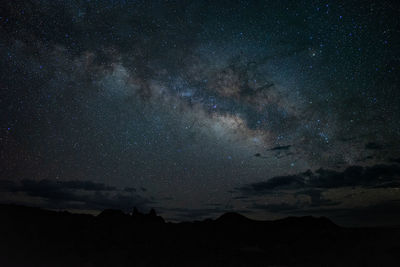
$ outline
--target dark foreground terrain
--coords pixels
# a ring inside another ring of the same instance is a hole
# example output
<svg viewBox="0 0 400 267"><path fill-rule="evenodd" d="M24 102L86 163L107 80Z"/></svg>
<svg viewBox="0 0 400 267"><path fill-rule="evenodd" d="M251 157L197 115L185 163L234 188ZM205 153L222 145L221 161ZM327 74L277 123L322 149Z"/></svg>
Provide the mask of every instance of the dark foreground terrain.
<svg viewBox="0 0 400 267"><path fill-rule="evenodd" d="M7 205L0 205L0 266L400 266L400 229L379 228L355 229L338 227L326 218L303 217L291 218L275 221L254 221L235 213L228 213L215 220L190 223L165 223L163 219L153 213L145 215L135 212L131 216L115 210L107 210L97 216L73 214L66 212L58 212L26 207Z"/></svg>

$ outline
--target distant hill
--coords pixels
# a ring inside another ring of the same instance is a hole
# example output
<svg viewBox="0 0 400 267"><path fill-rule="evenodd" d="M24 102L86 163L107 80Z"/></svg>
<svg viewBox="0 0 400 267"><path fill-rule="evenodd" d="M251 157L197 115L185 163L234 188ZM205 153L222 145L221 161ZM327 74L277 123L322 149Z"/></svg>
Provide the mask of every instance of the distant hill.
<svg viewBox="0 0 400 267"><path fill-rule="evenodd" d="M400 229L353 229L339 227L326 218L304 217L291 217L274 221L256 221L236 213L227 213L214 220L186 223L167 223L152 210L149 214L143 214L135 210L129 215L118 210L106 210L95 216L52 211L35 208L11 205L0 205L0 266L400 266L400 238Z"/></svg>

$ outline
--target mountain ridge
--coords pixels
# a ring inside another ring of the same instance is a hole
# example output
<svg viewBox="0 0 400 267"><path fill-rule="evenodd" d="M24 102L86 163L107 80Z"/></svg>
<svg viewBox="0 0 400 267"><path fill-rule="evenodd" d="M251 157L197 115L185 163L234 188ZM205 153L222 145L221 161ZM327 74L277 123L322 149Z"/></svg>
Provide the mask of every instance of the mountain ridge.
<svg viewBox="0 0 400 267"><path fill-rule="evenodd" d="M39 208L0 204L0 266L8 266L173 266L267 266L272 265L291 266L395 266L400 262L399 249L400 229L352 229L338 226L326 218L309 216L291 217L273 221L256 221L234 212L226 213L215 219L211 220L178 223L166 222L153 210L145 215L135 210L130 214L117 210L105 210L98 215L76 214L65 211L52 211Z"/></svg>

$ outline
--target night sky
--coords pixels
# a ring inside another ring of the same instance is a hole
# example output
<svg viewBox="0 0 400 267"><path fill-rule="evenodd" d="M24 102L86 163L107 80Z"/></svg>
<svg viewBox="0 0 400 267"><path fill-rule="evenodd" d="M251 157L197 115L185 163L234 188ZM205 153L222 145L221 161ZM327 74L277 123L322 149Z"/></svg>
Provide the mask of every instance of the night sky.
<svg viewBox="0 0 400 267"><path fill-rule="evenodd" d="M400 3L396 1L249 1L85 0L33 0L28 1L1 1L0 13L0 202L95 213L105 208L116 208L129 211L135 206L146 212L152 207L169 221L196 220L218 216L227 211L236 211L256 220L305 215L326 216L343 225L400 225Z"/></svg>

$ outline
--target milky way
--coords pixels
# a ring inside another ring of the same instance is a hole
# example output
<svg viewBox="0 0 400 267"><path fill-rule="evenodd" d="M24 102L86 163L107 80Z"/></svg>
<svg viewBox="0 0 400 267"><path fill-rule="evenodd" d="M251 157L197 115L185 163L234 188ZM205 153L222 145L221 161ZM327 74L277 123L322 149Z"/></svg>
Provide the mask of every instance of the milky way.
<svg viewBox="0 0 400 267"><path fill-rule="evenodd" d="M330 216L357 211L360 216L382 204L390 214L400 211L399 174L400 101L399 78L399 5L388 1L369 3L362 1L333 2L317 1L158 1L37 1L3 3L0 13L1 95L1 201L61 209L96 211L108 207L130 210L134 205L144 209L154 207L171 220L211 217L227 210L235 210L256 218L273 218L291 214L326 214ZM329 181L334 178L355 181L332 187L322 183L308 183L306 179ZM282 185L256 190L261 184L280 180ZM358 167L358 173L348 172Z"/></svg>

